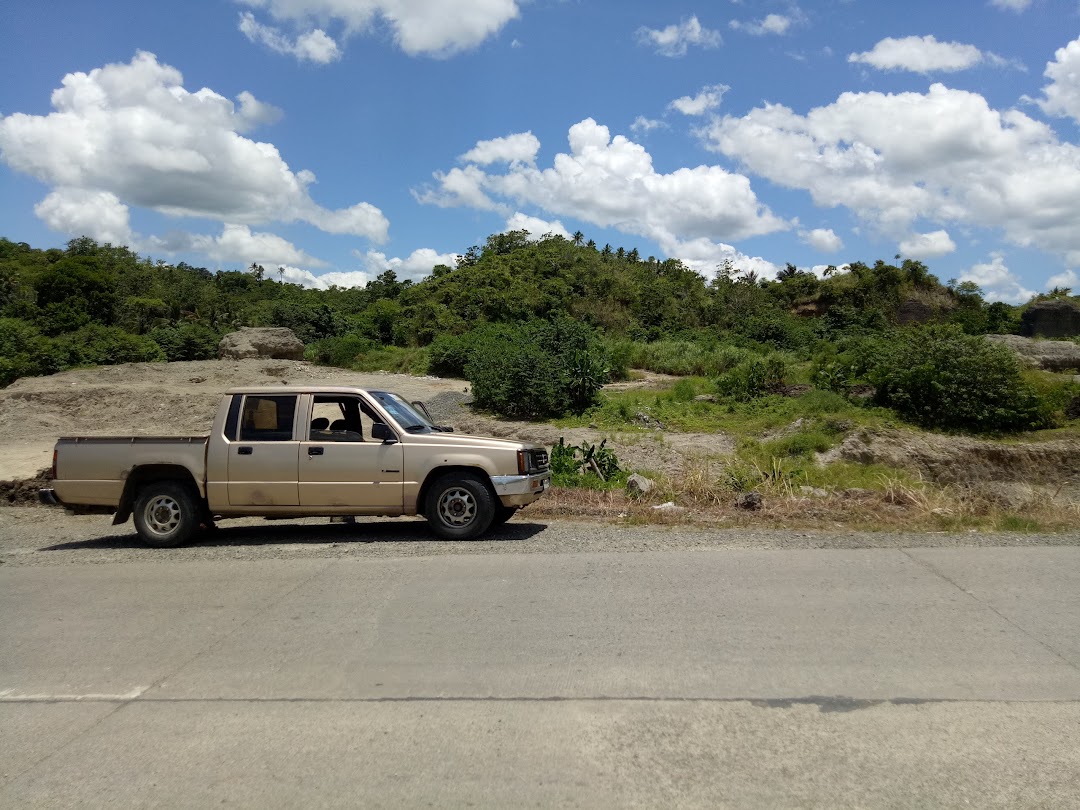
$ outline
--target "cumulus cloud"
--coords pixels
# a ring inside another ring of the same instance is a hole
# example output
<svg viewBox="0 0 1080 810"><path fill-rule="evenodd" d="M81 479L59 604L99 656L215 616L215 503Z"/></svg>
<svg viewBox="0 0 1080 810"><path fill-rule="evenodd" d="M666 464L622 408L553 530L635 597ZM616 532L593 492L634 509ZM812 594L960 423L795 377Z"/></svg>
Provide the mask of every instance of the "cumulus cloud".
<svg viewBox="0 0 1080 810"><path fill-rule="evenodd" d="M1034 296L1035 292L1024 287L1020 280L1007 267L1001 254L993 253L989 262L977 264L961 275L959 280L974 282L983 290L984 298L991 301L1002 301L1014 304L1025 302Z"/></svg>
<svg viewBox="0 0 1080 810"><path fill-rule="evenodd" d="M508 205L535 207L556 216L567 216L602 227L613 227L623 232L648 237L664 246L683 239L736 240L773 232L789 227L757 199L746 177L713 165L679 169L669 174L657 173L647 150L621 135L613 138L606 127L589 118L569 128L569 152L556 155L552 167L543 169L521 163L512 163L504 173L487 172L475 165L435 174L436 186L415 193L420 201L446 206L468 206L484 209L513 211Z"/></svg>
<svg viewBox="0 0 1080 810"><path fill-rule="evenodd" d="M261 44L278 53L292 55L301 61L308 61L318 64L327 64L340 58L341 52L335 40L320 29L311 30L291 39L277 28L258 23L251 12L242 12L238 29L253 43Z"/></svg>
<svg viewBox="0 0 1080 810"><path fill-rule="evenodd" d="M670 255L679 258L686 266L710 280L716 276L719 269L727 265L731 266L737 276L752 272L760 278L774 278L780 266L759 257L753 257L739 251L729 244L713 241L707 238L697 238L685 241L677 239L664 240L661 244L662 249Z"/></svg>
<svg viewBox="0 0 1080 810"><path fill-rule="evenodd" d="M669 103L669 108L688 116L699 116L720 106L724 94L731 88L727 85L718 84L705 87L694 97L687 96L681 97Z"/></svg>
<svg viewBox="0 0 1080 810"><path fill-rule="evenodd" d="M34 209L36 215L52 230L66 234L86 235L100 242L107 242L117 245L131 245L132 233L129 220L129 209L113 193L77 188L59 188L47 195Z"/></svg>
<svg viewBox="0 0 1080 810"><path fill-rule="evenodd" d="M475 147L461 156L459 160L480 165L488 165L492 163L506 163L521 162L535 164L536 155L540 147L540 142L530 131L500 138L478 142Z"/></svg>
<svg viewBox="0 0 1080 810"><path fill-rule="evenodd" d="M159 63L152 53L138 52L129 64L111 64L87 73L69 73L51 97L54 112L44 116L16 113L0 118L0 158L9 166L55 188L39 206L39 215L53 226L68 222L90 232L87 200L100 200L102 221L95 232L119 235L121 207L143 207L169 215L199 217L237 225L302 221L328 232L361 236L379 242L386 239L389 223L378 208L365 202L341 210L328 210L315 203L308 190L316 178L310 171L292 171L273 144L248 139L239 134L276 119L281 112L244 92L235 103L207 88L189 93L178 69Z"/></svg>
<svg viewBox="0 0 1080 810"><path fill-rule="evenodd" d="M291 39L276 28L258 22L253 12L245 12L241 18L241 29L249 38L277 51L316 61L312 54L327 55L332 50L336 59L337 43L322 30L312 27L312 19L340 26L342 39L366 33L381 25L390 30L396 45L407 54L443 57L474 48L520 14L516 0L239 0L244 4L273 18L277 23L291 26L297 33L296 39Z"/></svg>
<svg viewBox="0 0 1080 810"><path fill-rule="evenodd" d="M1080 274L1073 270L1066 270L1047 279L1046 284L1046 290L1057 288L1068 288L1072 290L1080 290Z"/></svg>
<svg viewBox="0 0 1080 810"><path fill-rule="evenodd" d="M668 57L684 57L691 46L706 48L716 48L723 42L718 31L704 28L695 15L677 24L669 25L662 29L638 28L637 37L640 44L653 47L658 54Z"/></svg>
<svg viewBox="0 0 1080 810"><path fill-rule="evenodd" d="M841 238L830 229L814 229L807 231L800 231L800 237L804 242L817 250L827 253L833 253L843 249L844 244Z"/></svg>
<svg viewBox="0 0 1080 810"><path fill-rule="evenodd" d="M729 24L732 29L756 36L773 35L785 35L796 21L793 17L774 13L768 15L762 19L746 22L732 20Z"/></svg>
<svg viewBox="0 0 1080 810"><path fill-rule="evenodd" d="M383 253L375 251L368 251L364 254L354 253L363 260L366 274L374 277L388 270L393 270L399 279L411 279L416 280L428 276L436 265L456 266L457 258L456 253L440 254L429 248L422 248L414 251L406 258L389 258ZM324 274L323 278L334 274Z"/></svg>
<svg viewBox="0 0 1080 810"><path fill-rule="evenodd" d="M905 256L916 259L923 259L939 257L956 251L956 245L946 230L939 230L930 233L914 234L900 242L900 252Z"/></svg>
<svg viewBox="0 0 1080 810"><path fill-rule="evenodd" d="M704 134L709 147L740 162L750 171L787 187L807 190L819 206L845 206L887 235L904 239L917 219L937 224L961 223L1002 229L1011 242L1064 255L1070 263L1080 263L1080 147L1059 141L1050 128L1016 110L993 110L981 95L933 84L927 93L843 93L835 102L800 115L781 105L765 105L741 117L728 116L715 120Z"/></svg>
<svg viewBox="0 0 1080 810"><path fill-rule="evenodd" d="M871 51L849 54L847 62L866 64L881 70L905 70L919 73L963 71L986 61L1003 62L999 57L985 54L973 45L956 42L940 42L933 35L925 36L910 36L898 39L888 38L879 41Z"/></svg>
<svg viewBox="0 0 1080 810"><path fill-rule="evenodd" d="M549 221L536 217L526 215L520 212L516 212L507 220L504 231L528 231L531 239L538 240L549 234L569 239L571 235L560 220Z"/></svg>
<svg viewBox="0 0 1080 810"><path fill-rule="evenodd" d="M630 126L631 131L637 133L648 133L656 129L669 127L664 121L656 119L649 119L643 116L638 116Z"/></svg>
<svg viewBox="0 0 1080 810"><path fill-rule="evenodd" d="M216 236L178 231L171 232L163 236L152 236L141 242L140 247L152 251L172 254L183 253L199 253L218 263L238 263L245 266L254 263L262 265L269 271L273 267L293 263L313 267L326 266L324 262L295 247L292 243L275 234L267 232L254 232L246 225L226 224L220 235Z"/></svg>
<svg viewBox="0 0 1080 810"><path fill-rule="evenodd" d="M1067 116L1080 122L1080 37L1055 52L1055 61L1048 63L1044 75L1052 81L1043 89L1045 98L1039 102L1043 110L1050 115Z"/></svg>

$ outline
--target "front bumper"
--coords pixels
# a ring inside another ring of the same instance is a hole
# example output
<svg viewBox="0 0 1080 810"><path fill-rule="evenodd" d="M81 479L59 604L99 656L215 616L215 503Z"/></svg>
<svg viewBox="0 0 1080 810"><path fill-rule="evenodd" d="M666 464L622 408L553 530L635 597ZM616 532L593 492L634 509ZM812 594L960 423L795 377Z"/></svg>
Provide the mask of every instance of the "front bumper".
<svg viewBox="0 0 1080 810"><path fill-rule="evenodd" d="M491 480L496 492L504 506L522 506L537 500L550 486L551 472L538 473L540 474L523 475L492 476Z"/></svg>

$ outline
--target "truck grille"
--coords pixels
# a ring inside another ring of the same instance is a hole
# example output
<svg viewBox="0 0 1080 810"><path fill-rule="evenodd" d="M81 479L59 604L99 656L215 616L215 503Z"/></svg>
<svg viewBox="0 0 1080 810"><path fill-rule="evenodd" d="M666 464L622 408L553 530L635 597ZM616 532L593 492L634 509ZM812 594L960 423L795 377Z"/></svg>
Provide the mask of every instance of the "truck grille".
<svg viewBox="0 0 1080 810"><path fill-rule="evenodd" d="M532 452L533 464L536 469L540 471L546 471L549 467L549 457L546 450L539 449L535 449L530 452Z"/></svg>

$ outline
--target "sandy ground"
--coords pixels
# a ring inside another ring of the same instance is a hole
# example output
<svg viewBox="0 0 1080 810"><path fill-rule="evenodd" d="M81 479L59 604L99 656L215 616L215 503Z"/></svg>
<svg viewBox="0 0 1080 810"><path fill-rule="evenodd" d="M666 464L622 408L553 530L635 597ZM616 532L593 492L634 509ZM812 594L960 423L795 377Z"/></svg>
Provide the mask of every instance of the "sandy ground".
<svg viewBox="0 0 1080 810"><path fill-rule="evenodd" d="M208 432L222 393L229 388L280 383L293 384L325 383L396 391L409 399L426 401L438 421L454 425L459 432L521 439L551 446L563 436L569 444L607 440L625 465L637 469L677 472L689 455L726 455L735 448L731 438L721 434L682 434L653 431L613 435L590 429L563 430L547 424L497 420L475 413L467 406L469 382L462 380L381 373L366 374L294 361L270 360L223 360L169 363L140 363L70 371L47 377L22 378L0 392L0 480L26 479L50 466L53 445L59 436L202 435ZM639 387L663 384L658 375L631 383Z"/></svg>

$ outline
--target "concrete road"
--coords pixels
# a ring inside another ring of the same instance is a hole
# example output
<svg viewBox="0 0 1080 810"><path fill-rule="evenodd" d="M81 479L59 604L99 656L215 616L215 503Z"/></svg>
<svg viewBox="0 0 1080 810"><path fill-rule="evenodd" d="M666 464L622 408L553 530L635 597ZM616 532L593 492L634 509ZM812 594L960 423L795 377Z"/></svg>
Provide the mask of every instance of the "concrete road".
<svg viewBox="0 0 1080 810"><path fill-rule="evenodd" d="M395 559L143 562L0 568L0 807L72 806L445 807L1080 807L1080 548L969 549L680 551L627 554L508 554Z"/></svg>

